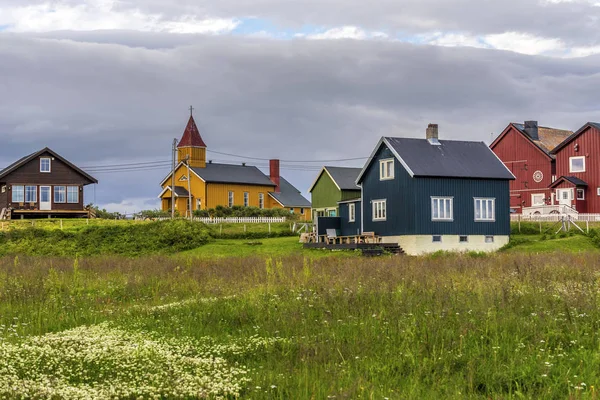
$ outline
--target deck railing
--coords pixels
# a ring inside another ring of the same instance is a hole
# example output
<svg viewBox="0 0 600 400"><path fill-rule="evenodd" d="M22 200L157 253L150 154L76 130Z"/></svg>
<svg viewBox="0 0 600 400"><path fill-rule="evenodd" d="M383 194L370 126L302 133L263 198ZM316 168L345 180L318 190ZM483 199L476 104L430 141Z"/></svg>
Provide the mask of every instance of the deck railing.
<svg viewBox="0 0 600 400"><path fill-rule="evenodd" d="M192 220L208 224L213 224L230 223L237 224L270 223L282 223L287 221L287 217L233 217L211 218L206 218L194 217Z"/></svg>
<svg viewBox="0 0 600 400"><path fill-rule="evenodd" d="M584 213L572 214L560 214L531 214L527 215L521 214L511 214L511 221L516 222L520 221L527 222L525 221L538 222L557 222L567 218L576 221L600 222L600 214L588 214Z"/></svg>

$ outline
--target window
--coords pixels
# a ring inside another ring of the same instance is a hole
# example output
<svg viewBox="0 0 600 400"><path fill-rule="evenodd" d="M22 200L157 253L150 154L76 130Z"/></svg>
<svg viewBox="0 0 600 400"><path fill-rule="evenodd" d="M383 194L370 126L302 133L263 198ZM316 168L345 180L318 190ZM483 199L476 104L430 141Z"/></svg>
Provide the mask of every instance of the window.
<svg viewBox="0 0 600 400"><path fill-rule="evenodd" d="M545 203L544 198L544 194L532 194L532 204L533 206L538 205L544 205Z"/></svg>
<svg viewBox="0 0 600 400"><path fill-rule="evenodd" d="M386 200L375 200L372 202L373 220L374 221L385 221L386 219Z"/></svg>
<svg viewBox="0 0 600 400"><path fill-rule="evenodd" d="M6 191L6 185L3 185L1 188L1 193L5 193Z"/></svg>
<svg viewBox="0 0 600 400"><path fill-rule="evenodd" d="M485 236L485 243L494 243L494 236Z"/></svg>
<svg viewBox="0 0 600 400"><path fill-rule="evenodd" d="M349 222L355 222L355 204L352 203L348 205L349 207Z"/></svg>
<svg viewBox="0 0 600 400"><path fill-rule="evenodd" d="M387 180L394 179L394 159L386 159L380 161L380 180Z"/></svg>
<svg viewBox="0 0 600 400"><path fill-rule="evenodd" d="M49 158L40 158L40 172L45 173L50 173L51 171L51 159Z"/></svg>
<svg viewBox="0 0 600 400"><path fill-rule="evenodd" d="M475 208L475 221L495 221L495 199L485 198L474 198Z"/></svg>
<svg viewBox="0 0 600 400"><path fill-rule="evenodd" d="M264 208L264 193L259 193L258 197L259 201L259 208L262 209Z"/></svg>
<svg viewBox="0 0 600 400"><path fill-rule="evenodd" d="M37 186L25 186L25 202L32 203L37 202Z"/></svg>
<svg viewBox="0 0 600 400"><path fill-rule="evenodd" d="M229 191L228 194L228 205L230 208L233 207L234 203L234 193L233 191Z"/></svg>
<svg viewBox="0 0 600 400"><path fill-rule="evenodd" d="M585 193L584 189L577 189L577 200L585 200Z"/></svg>
<svg viewBox="0 0 600 400"><path fill-rule="evenodd" d="M248 192L244 192L244 207L248 207L249 205L249 194Z"/></svg>
<svg viewBox="0 0 600 400"><path fill-rule="evenodd" d="M24 186L20 185L13 185L12 188L12 202L16 203L20 203L24 202Z"/></svg>
<svg viewBox="0 0 600 400"><path fill-rule="evenodd" d="M579 156L577 157L571 157L569 158L570 162L570 172L573 173L581 172L585 172L585 156Z"/></svg>
<svg viewBox="0 0 600 400"><path fill-rule="evenodd" d="M182 175L179 179L179 181L186 181L188 180L187 175L183 174L185 175Z"/></svg>
<svg viewBox="0 0 600 400"><path fill-rule="evenodd" d="M67 202L70 203L79 203L79 187L77 186L68 186L67 189Z"/></svg>
<svg viewBox="0 0 600 400"><path fill-rule="evenodd" d="M432 242L437 243L441 243L442 241L442 236L440 235L433 235L432 238Z"/></svg>
<svg viewBox="0 0 600 400"><path fill-rule="evenodd" d="M431 197L432 205L431 203L432 211L432 221L453 221L453 197Z"/></svg>
<svg viewBox="0 0 600 400"><path fill-rule="evenodd" d="M459 236L459 243L467 243L468 241L468 236Z"/></svg>
<svg viewBox="0 0 600 400"><path fill-rule="evenodd" d="M597 195L600 196L600 187L598 187L597 190Z"/></svg>
<svg viewBox="0 0 600 400"><path fill-rule="evenodd" d="M294 212L294 208L290 208L290 213L293 214Z"/></svg>
<svg viewBox="0 0 600 400"><path fill-rule="evenodd" d="M300 214L303 215L304 215L304 208L300 208Z"/></svg>
<svg viewBox="0 0 600 400"><path fill-rule="evenodd" d="M337 213L335 209L333 210L329 210L328 212L328 216L331 217L336 217L337 215Z"/></svg>
<svg viewBox="0 0 600 400"><path fill-rule="evenodd" d="M66 201L66 187L64 186L55 186L54 189L54 203L65 203Z"/></svg>

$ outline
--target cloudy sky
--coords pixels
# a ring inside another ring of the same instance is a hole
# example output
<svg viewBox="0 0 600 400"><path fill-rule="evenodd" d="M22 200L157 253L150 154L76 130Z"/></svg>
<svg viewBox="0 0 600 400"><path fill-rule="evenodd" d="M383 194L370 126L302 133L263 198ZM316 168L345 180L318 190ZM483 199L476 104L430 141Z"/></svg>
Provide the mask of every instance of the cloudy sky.
<svg viewBox="0 0 600 400"><path fill-rule="evenodd" d="M381 135L421 137L428 122L440 124L440 138L489 141L511 121L538 120L541 125L575 130L588 121L600 121L600 0L211 0L0 0L0 168L46 145L92 173L101 183L86 191L86 200L115 211L129 212L158 207L159 182L168 173L171 141L181 136L193 104L195 117L209 151L209 158L219 162L249 162L262 167L268 158L282 158L282 175L306 192L323 161L332 165L361 166L361 160L334 162L330 160L366 157Z"/></svg>

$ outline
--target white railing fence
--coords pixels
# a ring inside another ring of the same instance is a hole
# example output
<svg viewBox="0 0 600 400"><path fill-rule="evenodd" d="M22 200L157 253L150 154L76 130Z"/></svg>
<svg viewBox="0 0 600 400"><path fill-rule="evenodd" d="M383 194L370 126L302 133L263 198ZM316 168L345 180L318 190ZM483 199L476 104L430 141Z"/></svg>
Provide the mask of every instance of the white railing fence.
<svg viewBox="0 0 600 400"><path fill-rule="evenodd" d="M557 222L568 219L576 221L600 222L600 214L591 214L580 213L576 214L531 214L527 215L521 214L511 214L511 221L514 222L522 221L523 222Z"/></svg>
<svg viewBox="0 0 600 400"><path fill-rule="evenodd" d="M287 217L233 217L211 218L206 218L194 217L193 220L207 224L212 224L231 223L235 224L240 223L246 224L261 223L283 223L287 221Z"/></svg>

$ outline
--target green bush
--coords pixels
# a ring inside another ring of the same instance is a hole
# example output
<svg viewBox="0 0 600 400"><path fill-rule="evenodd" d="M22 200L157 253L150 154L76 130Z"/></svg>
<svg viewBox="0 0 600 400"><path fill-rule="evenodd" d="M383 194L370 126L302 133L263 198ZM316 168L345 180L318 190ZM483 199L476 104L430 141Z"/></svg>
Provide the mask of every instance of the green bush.
<svg viewBox="0 0 600 400"><path fill-rule="evenodd" d="M216 218L233 217L285 217L291 220L295 220L298 216L290 212L289 209L285 208L261 209L257 207L244 207L240 206L226 207L219 205L214 208L206 210L198 210L194 211L194 216L199 217L212 217ZM309 208L305 208L305 212L308 212Z"/></svg>

